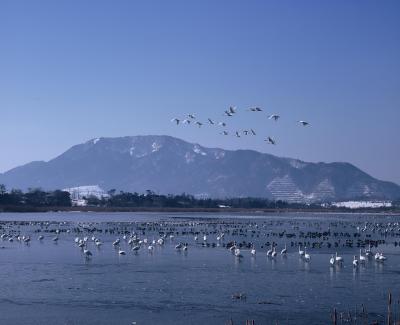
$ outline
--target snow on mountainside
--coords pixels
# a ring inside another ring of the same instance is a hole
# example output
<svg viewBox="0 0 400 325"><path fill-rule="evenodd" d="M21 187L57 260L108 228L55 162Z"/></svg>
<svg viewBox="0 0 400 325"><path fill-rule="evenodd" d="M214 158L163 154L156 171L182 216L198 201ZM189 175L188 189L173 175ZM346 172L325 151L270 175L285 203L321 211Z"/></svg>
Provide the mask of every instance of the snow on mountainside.
<svg viewBox="0 0 400 325"><path fill-rule="evenodd" d="M241 197L246 196L265 197L293 202L312 202L360 199L394 199L400 197L400 187L396 184L377 180L350 164L346 163L311 163L289 158L283 158L250 150L225 150L217 148L208 148L168 136L133 136L117 138L97 138L75 146L48 162L34 162L13 169L0 175L0 183L4 183L9 188L41 187L45 189L70 188L95 184L106 191L113 188L118 190L143 192L148 189L161 193L179 194L184 192L203 197Z"/></svg>

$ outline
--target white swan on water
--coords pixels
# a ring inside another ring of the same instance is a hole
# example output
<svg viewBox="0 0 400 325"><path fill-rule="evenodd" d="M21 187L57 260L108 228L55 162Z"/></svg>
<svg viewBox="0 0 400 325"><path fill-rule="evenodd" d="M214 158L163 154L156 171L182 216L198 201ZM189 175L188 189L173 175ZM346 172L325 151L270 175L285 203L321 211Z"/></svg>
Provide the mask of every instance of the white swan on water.
<svg viewBox="0 0 400 325"><path fill-rule="evenodd" d="M236 248L234 252L234 254L235 256L240 258L241 256L242 258L241 252L239 248Z"/></svg>
<svg viewBox="0 0 400 325"><path fill-rule="evenodd" d="M375 260L379 262L384 262L387 258L382 254L384 253L380 253L378 251L375 255Z"/></svg>
<svg viewBox="0 0 400 325"><path fill-rule="evenodd" d="M359 259L359 260L361 263L365 263L367 258L365 257L367 256L362 255L362 252L360 248Z"/></svg>
<svg viewBox="0 0 400 325"><path fill-rule="evenodd" d="M344 262L343 261L343 257L339 256L338 255L337 251L335 257L335 262L338 263Z"/></svg>
<svg viewBox="0 0 400 325"><path fill-rule="evenodd" d="M310 254L306 252L306 248L305 246L304 254L304 258L306 261L310 261L311 259L311 258Z"/></svg>
<svg viewBox="0 0 400 325"><path fill-rule="evenodd" d="M359 263L359 262L354 254L352 265L353 264L354 267L357 267Z"/></svg>

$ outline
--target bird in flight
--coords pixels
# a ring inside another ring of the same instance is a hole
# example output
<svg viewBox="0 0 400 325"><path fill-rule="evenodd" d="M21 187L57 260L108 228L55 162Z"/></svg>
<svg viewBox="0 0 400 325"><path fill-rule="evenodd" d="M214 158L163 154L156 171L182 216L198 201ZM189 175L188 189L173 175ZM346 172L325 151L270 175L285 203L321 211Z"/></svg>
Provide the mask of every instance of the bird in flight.
<svg viewBox="0 0 400 325"><path fill-rule="evenodd" d="M186 115L184 119L182 119L175 117L170 121L177 125L184 124L192 124L196 125L200 128L206 124L214 126L219 126L223 128L227 128L227 123L223 122L218 122L209 117L204 123L200 122L196 117L195 113L191 113ZM227 136L228 134L235 136L239 138L243 136L256 136L257 134L255 130L251 128L243 130L238 131L230 130L228 133L227 129L220 130L219 134ZM224 112L224 116L233 117L237 112L237 106L229 106ZM247 110L253 112L263 112L263 108L256 106L250 106L244 110ZM276 122L282 117L277 114L270 114L272 115L267 115L268 119L273 120ZM269 136L263 140L269 144L276 145L277 143L275 139ZM310 126L310 123L308 121L300 120L295 121L304 127Z"/></svg>
<svg viewBox="0 0 400 325"><path fill-rule="evenodd" d="M263 110L259 107L250 107L249 110L253 112L260 112Z"/></svg>
<svg viewBox="0 0 400 325"><path fill-rule="evenodd" d="M271 115L267 118L272 119L274 119L276 122L280 117L281 116L274 114Z"/></svg>
<svg viewBox="0 0 400 325"><path fill-rule="evenodd" d="M308 126L309 124L309 122L301 120L297 122L304 126Z"/></svg>
<svg viewBox="0 0 400 325"><path fill-rule="evenodd" d="M276 142L273 138L269 137L263 141L269 142L267 143L270 144L275 145L276 143Z"/></svg>
<svg viewBox="0 0 400 325"><path fill-rule="evenodd" d="M225 112L224 112L226 116L232 117L233 115L233 113L229 112L231 111L225 110Z"/></svg>

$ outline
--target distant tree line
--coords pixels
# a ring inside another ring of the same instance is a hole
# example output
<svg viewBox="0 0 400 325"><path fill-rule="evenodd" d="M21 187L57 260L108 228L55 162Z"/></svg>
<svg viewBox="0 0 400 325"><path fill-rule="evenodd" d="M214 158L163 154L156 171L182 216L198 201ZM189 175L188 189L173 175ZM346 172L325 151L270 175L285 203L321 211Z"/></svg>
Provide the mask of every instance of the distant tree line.
<svg viewBox="0 0 400 325"><path fill-rule="evenodd" d="M41 207L67 207L71 206L71 200L69 192L59 190L51 191L44 191L39 188L31 188L24 192L17 189L13 189L8 192L4 184L0 184L0 205L7 206L18 206Z"/></svg>
<svg viewBox="0 0 400 325"><path fill-rule="evenodd" d="M269 209L302 208L306 207L309 208L312 206L298 203L289 203L279 200L275 201L264 198L255 198L249 197L220 199L204 198L197 198L192 195L184 193L179 195L163 195L157 194L149 190L142 194L135 192L134 193L121 191L118 193L114 190L110 190L107 197L99 198L92 196L86 198L88 205L108 207L130 207L135 208L139 207L168 208L220 208L222 207L250 209Z"/></svg>
<svg viewBox="0 0 400 325"><path fill-rule="evenodd" d="M149 190L141 194L136 192L132 193L122 191L118 192L114 189L108 191L108 195L101 198L94 196L83 197L86 201L88 206L104 207L119 208L117 207L132 208L206 208L219 208L224 207L228 208L261 209L310 208L308 205L289 203L280 200L274 201L264 198L253 198L249 197L220 199L200 198L185 193L178 195L161 195ZM72 206L72 200L69 192L59 190L49 191L45 191L39 188L30 188L26 192L16 189L8 191L4 185L0 184L0 205L5 206L49 207L68 207Z"/></svg>
<svg viewBox="0 0 400 325"><path fill-rule="evenodd" d="M115 189L108 191L108 195L100 198L93 196L83 197L86 201L88 206L103 208L166 208L199 209L231 208L250 209L321 209L321 205L315 204L290 203L279 200L272 200L265 198L244 197L219 199L214 198L197 198L192 195L184 193L179 195L161 195L149 190L144 193L117 191ZM73 202L69 193L61 190L45 191L39 188L30 188L26 192L16 189L8 191L4 185L0 184L0 206L27 207L71 207ZM400 200L396 200L391 203L397 208L400 207ZM329 207L330 210L344 210L344 208ZM382 210L388 210L383 207Z"/></svg>

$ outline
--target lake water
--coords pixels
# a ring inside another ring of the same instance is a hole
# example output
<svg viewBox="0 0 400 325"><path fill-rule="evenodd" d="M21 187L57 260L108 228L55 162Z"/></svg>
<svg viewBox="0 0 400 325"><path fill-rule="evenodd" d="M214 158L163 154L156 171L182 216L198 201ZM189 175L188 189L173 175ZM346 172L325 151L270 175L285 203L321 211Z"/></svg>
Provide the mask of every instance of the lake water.
<svg viewBox="0 0 400 325"><path fill-rule="evenodd" d="M339 314L351 312L353 317L361 312L361 305L365 306L369 322L377 320L383 323L386 316L388 291L392 292L395 302L392 309L399 320L400 276L400 216L361 214L308 214L240 215L133 213L69 213L15 214L2 213L0 217L0 234L6 234L0 242L0 324L226 324L231 318L234 324L244 324L247 319L255 320L255 324L331 324L331 315L334 308L338 311L338 324L346 322ZM373 251L383 252L387 259L384 263L369 259L366 263L355 268L352 264L353 256L358 254L367 241L379 241ZM156 245L151 254L144 243L136 254L122 235L135 233L140 239L157 240L165 233L166 237L164 245ZM86 258L74 239L88 237L87 247L93 254L91 258ZM242 258L235 257L225 245L234 240L241 249ZM344 259L343 265L330 266L329 259L337 251ZM298 243L306 247L312 259L308 262L298 255ZM273 241L277 246L278 255L273 259L265 254ZM121 239L120 248L126 251L126 255L119 255L116 247L112 244L117 238ZM187 252L174 248L179 242L189 243ZM255 258L250 255L249 243L253 243L257 252ZM91 236L98 238L103 244L97 249ZM30 243L18 240L17 236L30 236ZM288 252L285 257L279 253L286 243ZM57 242L53 241L56 229L60 231ZM358 323L363 324L363 316L358 315ZM239 293L243 294L243 299L234 298ZM39 235L45 236L42 241L37 240ZM224 232L223 240L216 240ZM203 239L204 233L207 237L206 244Z"/></svg>

